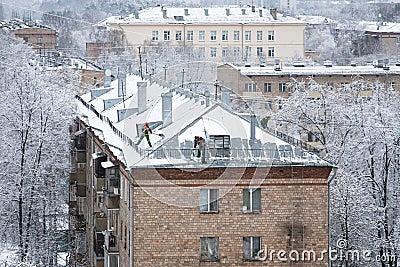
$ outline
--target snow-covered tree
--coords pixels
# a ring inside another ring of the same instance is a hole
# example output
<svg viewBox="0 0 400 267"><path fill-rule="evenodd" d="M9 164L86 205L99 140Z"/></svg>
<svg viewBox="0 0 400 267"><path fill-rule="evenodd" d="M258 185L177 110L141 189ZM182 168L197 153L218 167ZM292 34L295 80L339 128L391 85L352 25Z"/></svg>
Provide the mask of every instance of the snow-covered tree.
<svg viewBox="0 0 400 267"><path fill-rule="evenodd" d="M0 243L18 246L20 262L32 262L41 266L57 266L57 239L60 214L66 214L65 207L67 187L67 178L69 169L68 150L68 126L71 120L72 108L72 98L75 82L72 75L64 71L59 72L43 70L32 63L33 54L30 48L18 40L13 39L4 32L0 32L0 56L2 60L0 64L1 73L0 82L0 122L2 129L0 136L0 171L2 178L0 190L0 210L3 215L0 220Z"/></svg>
<svg viewBox="0 0 400 267"><path fill-rule="evenodd" d="M277 126L298 136L318 141L321 156L337 166L337 170L330 183L330 220L331 246L335 246L338 240L345 240L341 248L346 251L357 250L361 251L366 250L372 251L372 262L367 262L362 259L341 259L334 262L334 266L396 266L395 257L399 258L399 241L400 225L398 219L400 215L399 199L400 185L399 181L400 173L400 132L398 122L400 114L400 97L397 91L378 83L365 83L356 76L351 84L334 88L319 85L312 80L299 85L291 97L287 100L280 113L273 118ZM386 256L385 260L377 261L377 257L381 258Z"/></svg>

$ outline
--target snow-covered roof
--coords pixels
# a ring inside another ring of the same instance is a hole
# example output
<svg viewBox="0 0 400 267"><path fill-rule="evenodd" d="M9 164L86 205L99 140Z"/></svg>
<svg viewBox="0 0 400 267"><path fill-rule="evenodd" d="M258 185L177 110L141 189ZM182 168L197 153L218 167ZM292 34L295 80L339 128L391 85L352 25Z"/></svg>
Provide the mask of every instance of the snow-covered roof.
<svg viewBox="0 0 400 267"><path fill-rule="evenodd" d="M69 64L72 68L79 69L89 70L98 71L102 71L102 68L87 60L82 58L68 58Z"/></svg>
<svg viewBox="0 0 400 267"><path fill-rule="evenodd" d="M101 22L97 25L120 24L155 24L176 23L199 24L234 24L247 23L251 24L280 23L295 23L304 24L306 23L289 16L284 16L278 12L275 20L269 10L264 8L255 8L253 13L252 7L236 7L231 6L229 7L192 8L156 7L141 10L136 14L132 14L126 17L118 16L112 16Z"/></svg>
<svg viewBox="0 0 400 267"><path fill-rule="evenodd" d="M389 33L396 34L400 34L400 23L383 22L379 22L363 21L364 22L360 22L360 26L364 29L364 31L371 33L384 33L391 34Z"/></svg>
<svg viewBox="0 0 400 267"><path fill-rule="evenodd" d="M400 75L400 67L395 65L390 65L388 70L381 68L377 68L372 65L362 66L334 66L330 67L320 66L292 67L294 66L283 66L278 72L273 66L257 67L243 67L235 66L231 64L226 64L240 71L241 75L252 76L262 76L267 75L271 76L292 75L300 75L304 76L311 75Z"/></svg>
<svg viewBox="0 0 400 267"><path fill-rule="evenodd" d="M299 15L295 17L298 19L306 22L310 25L316 25L329 24L333 24L337 23L337 22L329 18L322 16L303 15Z"/></svg>
<svg viewBox="0 0 400 267"><path fill-rule="evenodd" d="M249 166L249 164L308 165L331 166L329 163L314 155L280 139L251 122L244 117L234 112L224 104L181 88L165 88L154 83L146 87L146 109L138 114L138 97L139 91L137 82L147 82L134 75L127 75L127 84L129 88L126 100L119 102L105 110L101 104L105 100L114 99L118 88L114 81L109 89L101 88L106 92L93 98L91 92L77 98L79 116L95 133L99 138L105 142L117 158L132 168L144 168L157 166L168 167L180 166L190 168L207 165L218 166ZM206 164L196 157L193 142L195 136L202 136L206 141L207 155L205 159ZM144 139L139 145L135 145L144 122L148 122L153 132L150 136L152 145L151 149ZM169 123L163 126L163 108L163 103L167 98L171 98L172 110ZM219 147L220 144L214 145L213 140L222 136L229 136L228 147ZM122 118L115 114L124 109L132 109L133 111Z"/></svg>

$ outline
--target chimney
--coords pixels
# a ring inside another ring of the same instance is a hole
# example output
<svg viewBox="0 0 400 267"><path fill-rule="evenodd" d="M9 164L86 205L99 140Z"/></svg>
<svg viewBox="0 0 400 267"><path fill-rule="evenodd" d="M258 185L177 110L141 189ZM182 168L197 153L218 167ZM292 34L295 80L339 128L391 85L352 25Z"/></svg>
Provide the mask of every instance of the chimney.
<svg viewBox="0 0 400 267"><path fill-rule="evenodd" d="M204 9L205 16L209 16L209 10L208 9Z"/></svg>
<svg viewBox="0 0 400 267"><path fill-rule="evenodd" d="M257 120L255 115L253 113L250 117L250 139L249 141L251 142L255 140L255 131L257 124Z"/></svg>
<svg viewBox="0 0 400 267"><path fill-rule="evenodd" d="M225 106L229 107L231 106L230 95L231 91L230 89L225 87L221 87L221 101Z"/></svg>
<svg viewBox="0 0 400 267"><path fill-rule="evenodd" d="M126 74L124 73L119 73L118 76L118 97L122 97L126 96Z"/></svg>
<svg viewBox="0 0 400 267"><path fill-rule="evenodd" d="M228 8L226 8L226 16L230 16L230 9Z"/></svg>
<svg viewBox="0 0 400 267"><path fill-rule="evenodd" d="M255 6L253 4L252 9L253 14L255 11Z"/></svg>
<svg viewBox="0 0 400 267"><path fill-rule="evenodd" d="M259 9L259 16L262 17L263 17L263 10L261 9Z"/></svg>
<svg viewBox="0 0 400 267"><path fill-rule="evenodd" d="M184 10L184 14L185 16L189 16L189 11L186 7Z"/></svg>
<svg viewBox="0 0 400 267"><path fill-rule="evenodd" d="M204 96L205 94L206 102L206 106L207 108L210 104L210 92L209 91L205 91Z"/></svg>
<svg viewBox="0 0 400 267"><path fill-rule="evenodd" d="M243 8L242 11L242 15L245 15L246 13L246 9Z"/></svg>
<svg viewBox="0 0 400 267"><path fill-rule="evenodd" d="M170 92L168 92L161 95L162 99L162 113L163 127L167 126L172 123L172 93Z"/></svg>
<svg viewBox="0 0 400 267"><path fill-rule="evenodd" d="M167 17L167 10L166 9L162 9L163 17L165 20Z"/></svg>
<svg viewBox="0 0 400 267"><path fill-rule="evenodd" d="M195 103L199 101L199 95L195 94L194 93L194 97Z"/></svg>
<svg viewBox="0 0 400 267"><path fill-rule="evenodd" d="M270 11L270 13L274 20L277 20L277 9L275 8L271 8Z"/></svg>
<svg viewBox="0 0 400 267"><path fill-rule="evenodd" d="M111 75L112 73L110 68L108 67L110 66L105 66L104 69L104 87L106 88L111 86Z"/></svg>
<svg viewBox="0 0 400 267"><path fill-rule="evenodd" d="M137 10L135 10L134 13L135 19L139 19L139 14Z"/></svg>
<svg viewBox="0 0 400 267"><path fill-rule="evenodd" d="M147 82L137 82L138 92L138 113L142 113L143 112L146 110L147 96Z"/></svg>

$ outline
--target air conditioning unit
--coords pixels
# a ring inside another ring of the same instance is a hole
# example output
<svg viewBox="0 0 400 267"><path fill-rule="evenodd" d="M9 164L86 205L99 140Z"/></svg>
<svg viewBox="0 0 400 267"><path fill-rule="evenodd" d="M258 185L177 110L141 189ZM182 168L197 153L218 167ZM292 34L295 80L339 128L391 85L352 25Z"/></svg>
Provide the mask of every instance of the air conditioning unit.
<svg viewBox="0 0 400 267"><path fill-rule="evenodd" d="M120 189L118 188L114 188L114 194L116 195L120 195Z"/></svg>

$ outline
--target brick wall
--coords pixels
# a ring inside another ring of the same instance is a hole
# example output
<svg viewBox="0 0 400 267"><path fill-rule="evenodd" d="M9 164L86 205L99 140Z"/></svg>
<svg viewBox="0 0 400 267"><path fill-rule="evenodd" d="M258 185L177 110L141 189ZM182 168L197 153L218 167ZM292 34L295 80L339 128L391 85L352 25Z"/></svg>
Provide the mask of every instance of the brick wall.
<svg viewBox="0 0 400 267"><path fill-rule="evenodd" d="M327 178L331 169L326 167L273 167L256 170L251 168L238 170L234 168L226 169L207 169L201 172L194 170L188 172L175 169L141 170L133 170L133 176L142 187L136 184L134 191L134 266L248 266L252 265L285 266L327 266L327 260L303 264L299 263L242 261L242 239L246 236L261 236L263 249L266 244L269 250L287 250L297 249L301 252L305 249L319 252L327 249L328 239L328 225ZM181 200L181 206L199 204L199 187L187 191L187 186L202 186L221 176L222 171L224 176L214 184L205 187L219 189L219 206L218 213L199 213L199 207L182 207L177 205L177 199ZM242 189L248 187L255 172L259 179L267 178L261 182L261 213L243 213L242 208ZM219 263L200 262L200 237L219 237ZM123 261L121 256L121 266L128 266L129 262ZM179 199L180 192L189 194ZM165 204L170 200L174 205ZM169 185L164 184L167 179ZM177 189L174 185L181 185Z"/></svg>

